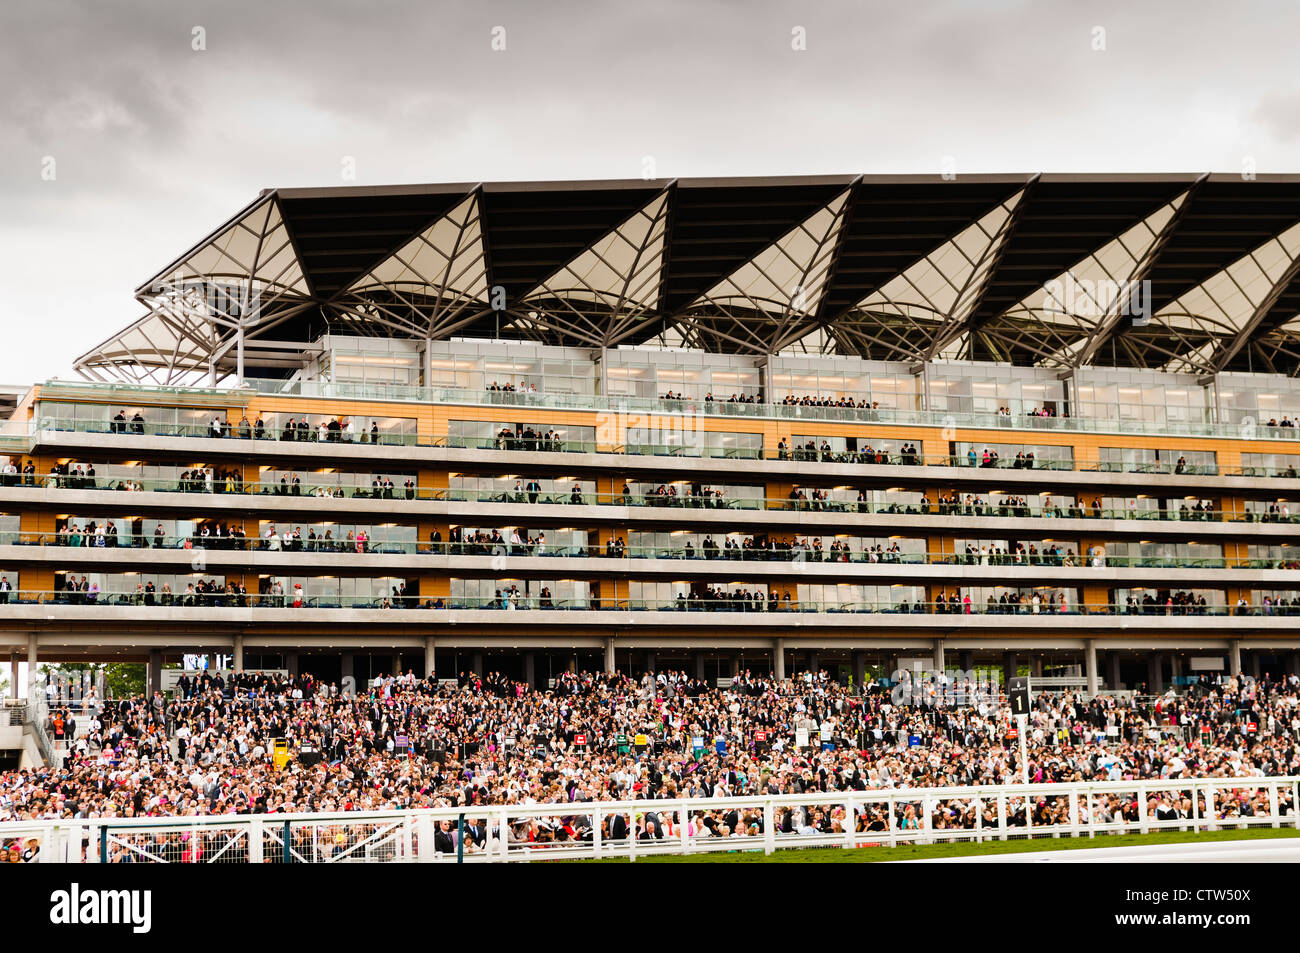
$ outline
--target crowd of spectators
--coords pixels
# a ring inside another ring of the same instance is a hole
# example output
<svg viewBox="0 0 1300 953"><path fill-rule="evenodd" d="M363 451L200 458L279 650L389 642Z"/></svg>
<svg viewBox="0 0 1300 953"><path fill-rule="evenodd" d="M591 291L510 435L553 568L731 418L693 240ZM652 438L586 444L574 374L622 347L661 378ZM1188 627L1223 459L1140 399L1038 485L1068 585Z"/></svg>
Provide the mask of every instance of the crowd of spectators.
<svg viewBox="0 0 1300 953"><path fill-rule="evenodd" d="M465 850L482 850L491 835L522 846L592 838L592 802L807 794L806 805L782 808L775 818L781 834L842 832L845 819L830 793L1018 783L1023 769L1032 782L1225 779L1212 810L1225 819L1270 813L1263 778L1300 774L1300 678L1203 679L1180 694L1083 697L1070 692L1036 697L1026 730L1027 761L1023 766L1014 723L998 700L946 675L918 682L900 697L886 687L842 685L821 672L779 681L744 671L724 689L675 671L640 676L569 673L536 690L502 675L462 673L453 685L405 676L377 678L353 696L311 678L252 674L183 678L174 696L133 697L84 707L85 730L49 767L0 773L0 820L298 813L451 807L466 808ZM920 797L898 799L895 829L974 828L977 819L970 801L936 802L927 818ZM1197 805L1174 791L1143 804L1122 795L1097 799L1092 820L1191 817ZM686 819L691 837L741 837L763 832L761 810L700 807ZM646 812L604 812L603 839L669 837L681 818ZM488 806L562 804L554 816L514 820L501 832ZM1068 820L1068 799L1037 796L1026 806L1036 826ZM866 834L886 829L880 806L869 806L855 818L855 829ZM185 852L180 834L160 836L156 849ZM437 851L456 850L455 832L440 826ZM292 760L276 768L275 742L286 743ZM1295 809L1284 787L1278 809L1286 817ZM114 850L112 861L127 860L131 850Z"/></svg>

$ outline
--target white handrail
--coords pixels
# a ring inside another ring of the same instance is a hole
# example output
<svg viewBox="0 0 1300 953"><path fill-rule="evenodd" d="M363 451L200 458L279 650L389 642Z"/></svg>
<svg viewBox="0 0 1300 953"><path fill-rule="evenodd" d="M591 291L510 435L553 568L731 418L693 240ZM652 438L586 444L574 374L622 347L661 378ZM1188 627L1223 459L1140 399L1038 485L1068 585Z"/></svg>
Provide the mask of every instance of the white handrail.
<svg viewBox="0 0 1300 953"><path fill-rule="evenodd" d="M192 858L182 845L200 845L199 861L229 863L289 860L293 862L456 862L459 855L434 833L445 820L454 839L459 822L482 821L489 832L485 849L472 844L459 853L467 863L619 857L722 851L764 851L804 847L843 847L1084 836L1169 830L1213 830L1237 826L1300 827L1300 776L1211 778L820 792L802 794L485 806L404 811L43 820L0 823L0 844L38 842L38 860L49 862L112 862L127 855L138 863ZM590 838L562 842L510 841L510 824L587 817L592 828ZM828 833L808 826L803 833L781 833L778 829L781 808L824 809L828 817L842 811L842 828ZM750 820L762 819L758 835L707 836L688 827L704 815L723 816L734 809ZM1137 819L1101 821L1100 796L1122 795L1127 803L1137 802ZM1190 816L1164 820L1156 817L1151 797L1191 799ZM976 811L973 826L938 828L931 825L939 807ZM1267 814L1218 815L1244 792L1267 803ZM1062 823L1035 821L1031 814L1038 800L1068 811ZM622 814L628 834L615 840L601 824ZM879 813L883 831L856 831L856 817L870 818ZM897 821L908 805L919 811L915 827L901 828ZM992 806L997 824L988 826L981 812ZM657 835L646 831L649 814L657 815ZM296 837L300 831L307 838L300 851Z"/></svg>

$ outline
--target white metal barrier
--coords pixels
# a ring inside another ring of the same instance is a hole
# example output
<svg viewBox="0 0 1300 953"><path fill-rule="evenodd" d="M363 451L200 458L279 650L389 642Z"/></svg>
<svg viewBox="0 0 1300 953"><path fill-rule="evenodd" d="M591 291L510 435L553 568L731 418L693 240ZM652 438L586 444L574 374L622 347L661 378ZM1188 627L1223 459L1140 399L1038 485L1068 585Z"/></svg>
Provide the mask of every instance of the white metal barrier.
<svg viewBox="0 0 1300 953"><path fill-rule="evenodd" d="M488 862L641 857L648 855L777 850L813 847L859 847L1146 833L1162 830L1208 831L1268 827L1300 827L1300 778L1290 777L1218 778L879 790L746 797L446 808L398 812L32 821L0 823L0 846L34 851L37 861L73 863L219 863ZM1187 816L1160 817L1181 807Z"/></svg>

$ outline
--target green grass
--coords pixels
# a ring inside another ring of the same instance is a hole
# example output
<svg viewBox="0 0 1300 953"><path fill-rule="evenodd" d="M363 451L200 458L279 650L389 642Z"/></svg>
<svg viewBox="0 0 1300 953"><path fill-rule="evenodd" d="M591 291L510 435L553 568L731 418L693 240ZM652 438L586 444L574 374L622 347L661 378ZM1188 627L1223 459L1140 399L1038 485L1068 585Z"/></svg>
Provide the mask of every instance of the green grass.
<svg viewBox="0 0 1300 953"><path fill-rule="evenodd" d="M782 849L769 856L757 851L708 853L683 856L671 855L639 856L636 863L864 863L964 857L968 856L1135 846L1151 846L1195 842L1240 841L1274 838L1300 838L1300 831L1293 828L1255 828L1244 830L1224 830L1209 832L1160 831L1144 835L1101 835L1094 838L1049 838L971 843L951 843L927 845L903 845L893 848L884 846L849 849L836 848ZM627 863L625 857L598 860L602 863Z"/></svg>

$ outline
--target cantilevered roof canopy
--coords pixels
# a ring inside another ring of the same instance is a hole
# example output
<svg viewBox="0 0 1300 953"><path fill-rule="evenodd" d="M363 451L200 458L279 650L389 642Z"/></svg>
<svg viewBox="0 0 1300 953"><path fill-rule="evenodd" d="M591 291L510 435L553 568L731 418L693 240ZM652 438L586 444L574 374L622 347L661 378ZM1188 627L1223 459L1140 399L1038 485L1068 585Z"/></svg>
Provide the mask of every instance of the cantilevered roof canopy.
<svg viewBox="0 0 1300 953"><path fill-rule="evenodd" d="M1300 176L1156 175L811 176L807 177L458 184L267 190L136 290L146 315L78 359L76 367L85 377L177 383L230 370L235 339L241 336L252 373L281 373L325 331L425 339L497 336L586 347L655 342L750 354L805 351L911 361L947 357L1069 367L1095 364L1206 372L1253 369L1296 375L1300 370Z"/></svg>

